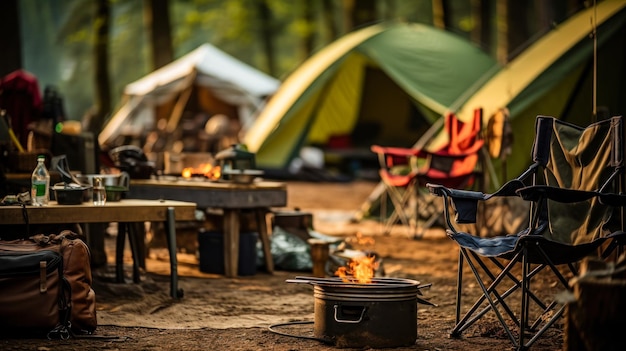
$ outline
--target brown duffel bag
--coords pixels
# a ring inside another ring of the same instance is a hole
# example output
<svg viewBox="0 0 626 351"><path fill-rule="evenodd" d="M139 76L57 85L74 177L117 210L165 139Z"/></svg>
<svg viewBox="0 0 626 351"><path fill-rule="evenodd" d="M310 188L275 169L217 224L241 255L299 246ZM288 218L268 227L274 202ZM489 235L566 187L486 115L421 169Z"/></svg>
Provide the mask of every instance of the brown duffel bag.
<svg viewBox="0 0 626 351"><path fill-rule="evenodd" d="M63 259L63 278L69 283L70 291L70 311L69 320L72 333L91 334L97 329L96 302L95 293L92 288L92 276L90 262L90 252L88 247L79 235L66 229L59 234L52 234L48 235L38 234L26 239L22 239L6 241L0 241L0 254L13 254L33 252L44 250L48 250L60 253ZM24 311L25 314L31 311Z"/></svg>

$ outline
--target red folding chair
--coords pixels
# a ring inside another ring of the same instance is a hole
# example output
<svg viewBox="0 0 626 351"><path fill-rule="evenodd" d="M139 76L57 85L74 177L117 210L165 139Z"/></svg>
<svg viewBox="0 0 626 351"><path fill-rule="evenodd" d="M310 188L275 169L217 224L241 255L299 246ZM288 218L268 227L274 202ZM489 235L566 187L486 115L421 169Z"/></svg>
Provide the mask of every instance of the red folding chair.
<svg viewBox="0 0 626 351"><path fill-rule="evenodd" d="M441 209L428 210L428 206L437 206L435 201L429 201L425 198L427 194L424 184L436 182L459 188L472 187L477 177L477 166L484 141L480 134L482 123L482 109L475 109L473 120L466 123L462 122L452 113L447 114L445 118L444 131L448 137L448 142L435 151L425 149L389 147L374 145L370 149L378 155L380 166L379 175L385 187L380 199L381 221L384 225L383 233L389 234L393 225L399 221L409 228L409 235L413 237L421 237L424 231L430 227L441 213ZM424 217L425 212L433 215L426 214L426 221L418 227L418 220ZM389 215L387 208L388 202L394 207Z"/></svg>

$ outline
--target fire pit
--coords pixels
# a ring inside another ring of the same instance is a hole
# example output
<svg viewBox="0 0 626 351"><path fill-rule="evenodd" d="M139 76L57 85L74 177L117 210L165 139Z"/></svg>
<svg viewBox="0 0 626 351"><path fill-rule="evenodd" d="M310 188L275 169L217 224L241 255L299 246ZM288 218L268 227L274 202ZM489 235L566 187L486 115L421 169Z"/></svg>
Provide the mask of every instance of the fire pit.
<svg viewBox="0 0 626 351"><path fill-rule="evenodd" d="M342 348L382 348L406 346L414 345L417 337L417 303L433 304L419 297L421 288L430 287L430 284L422 285L418 281L398 278L372 278L370 283L347 282L339 278L326 278L298 277L286 281L290 283L306 283L314 285L315 311L313 332L316 338Z"/></svg>

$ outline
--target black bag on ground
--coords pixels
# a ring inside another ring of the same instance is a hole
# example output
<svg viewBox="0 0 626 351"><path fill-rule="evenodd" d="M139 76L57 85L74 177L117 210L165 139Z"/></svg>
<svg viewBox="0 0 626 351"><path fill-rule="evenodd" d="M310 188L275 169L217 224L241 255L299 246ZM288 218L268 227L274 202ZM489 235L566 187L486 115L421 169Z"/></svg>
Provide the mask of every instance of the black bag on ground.
<svg viewBox="0 0 626 351"><path fill-rule="evenodd" d="M53 252L59 254L61 258L61 280L67 284L67 291L66 302L69 308L68 325L71 329L72 334L91 334L97 329L96 300L95 293L92 288L92 274L90 264L90 252L88 247L77 233L64 229L61 233L48 235L40 234L34 235L27 239L7 240L0 240L0 257L11 257L18 260L15 256L27 256L41 252ZM5 293L5 285L0 283L0 326L13 325L10 319L5 318L4 312L5 304L11 302L15 293L9 290ZM0 263L1 270L10 276L12 274L16 277L21 277L20 273L16 272ZM12 308L20 309L24 315L32 312L24 306L17 304ZM39 275L24 279L36 279L39 285ZM28 290L29 295L37 292Z"/></svg>
<svg viewBox="0 0 626 351"><path fill-rule="evenodd" d="M62 338L69 338L70 287L63 274L63 258L60 253L49 250L43 250L29 253L0 252L0 326L4 332L27 330L33 334L40 333L49 337Z"/></svg>

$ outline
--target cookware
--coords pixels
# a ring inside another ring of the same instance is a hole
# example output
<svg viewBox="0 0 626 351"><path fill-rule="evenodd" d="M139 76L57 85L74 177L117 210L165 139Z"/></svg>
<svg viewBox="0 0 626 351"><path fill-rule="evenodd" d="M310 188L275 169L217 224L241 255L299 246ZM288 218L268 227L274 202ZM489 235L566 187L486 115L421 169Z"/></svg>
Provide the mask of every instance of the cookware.
<svg viewBox="0 0 626 351"><path fill-rule="evenodd" d="M93 181L95 177L101 178L104 186L120 186L124 187L128 190L130 178L127 172L121 172L117 174L80 174L76 175L76 179L83 184L87 184L93 186Z"/></svg>
<svg viewBox="0 0 626 351"><path fill-rule="evenodd" d="M123 196L128 190L128 188L126 187L115 185L111 185L109 186L105 186L106 196L106 201L109 202L117 202L121 200Z"/></svg>
<svg viewBox="0 0 626 351"><path fill-rule="evenodd" d="M85 196L85 192L91 189L91 186L85 186L73 183L57 183L52 187L57 203L61 205L70 205L81 204Z"/></svg>
<svg viewBox="0 0 626 351"><path fill-rule="evenodd" d="M308 283L314 286L315 305L314 336L342 348L387 348L414 345L417 337L417 303L432 303L417 297L422 294L419 290L430 285L422 285L417 281L408 279L392 278L373 278L371 283L344 282L339 278L297 277L286 282L297 283Z"/></svg>

